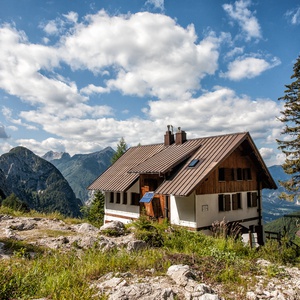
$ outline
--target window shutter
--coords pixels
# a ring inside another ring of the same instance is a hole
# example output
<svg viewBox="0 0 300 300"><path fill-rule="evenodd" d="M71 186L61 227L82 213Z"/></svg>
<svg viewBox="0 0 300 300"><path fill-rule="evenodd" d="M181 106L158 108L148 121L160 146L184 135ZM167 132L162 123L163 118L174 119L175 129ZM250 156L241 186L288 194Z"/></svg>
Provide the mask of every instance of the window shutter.
<svg viewBox="0 0 300 300"><path fill-rule="evenodd" d="M230 195L225 195L225 211L230 211L231 210Z"/></svg>
<svg viewBox="0 0 300 300"><path fill-rule="evenodd" d="M234 179L234 169L230 168L225 168L225 181L233 181Z"/></svg>
<svg viewBox="0 0 300 300"><path fill-rule="evenodd" d="M238 194L233 194L232 197L232 208L233 210L237 210L238 208Z"/></svg>
<svg viewBox="0 0 300 300"><path fill-rule="evenodd" d="M252 194L252 207L257 207L257 194L258 193L254 192Z"/></svg>

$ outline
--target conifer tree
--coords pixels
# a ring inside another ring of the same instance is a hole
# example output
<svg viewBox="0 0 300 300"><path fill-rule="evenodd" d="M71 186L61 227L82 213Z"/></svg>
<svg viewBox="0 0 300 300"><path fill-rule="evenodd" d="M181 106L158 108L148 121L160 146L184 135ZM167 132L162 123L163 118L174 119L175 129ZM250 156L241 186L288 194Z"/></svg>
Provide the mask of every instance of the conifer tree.
<svg viewBox="0 0 300 300"><path fill-rule="evenodd" d="M113 163L119 159L126 151L127 149L127 145L123 137L122 137L119 142L117 146L117 149L111 160L112 164Z"/></svg>
<svg viewBox="0 0 300 300"><path fill-rule="evenodd" d="M281 194L280 198L290 201L296 200L298 202L300 198L300 126L300 55L293 67L292 83L288 85L285 85L286 89L283 96L278 99L280 101L284 101L284 108L279 119L279 120L285 124L283 131L281 132L284 136L282 140L277 140L278 147L285 155L285 161L282 166L285 172L286 173L291 175L290 179L286 181L280 181L280 185L284 187L286 191Z"/></svg>

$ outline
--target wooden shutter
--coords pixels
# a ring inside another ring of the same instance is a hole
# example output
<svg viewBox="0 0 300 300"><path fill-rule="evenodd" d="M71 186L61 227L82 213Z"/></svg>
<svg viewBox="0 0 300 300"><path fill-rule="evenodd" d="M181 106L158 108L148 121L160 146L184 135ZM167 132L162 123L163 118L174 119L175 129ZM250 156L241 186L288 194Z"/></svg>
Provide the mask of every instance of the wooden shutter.
<svg viewBox="0 0 300 300"><path fill-rule="evenodd" d="M230 211L231 210L230 195L225 195L225 211Z"/></svg>
<svg viewBox="0 0 300 300"><path fill-rule="evenodd" d="M252 195L252 207L257 207L257 199L258 201L257 196L257 192L253 192Z"/></svg>
<svg viewBox="0 0 300 300"><path fill-rule="evenodd" d="M225 168L225 181L230 181L234 180L234 169L230 168Z"/></svg>
<svg viewBox="0 0 300 300"><path fill-rule="evenodd" d="M232 197L232 208L233 210L237 210L238 208L238 194L233 194Z"/></svg>

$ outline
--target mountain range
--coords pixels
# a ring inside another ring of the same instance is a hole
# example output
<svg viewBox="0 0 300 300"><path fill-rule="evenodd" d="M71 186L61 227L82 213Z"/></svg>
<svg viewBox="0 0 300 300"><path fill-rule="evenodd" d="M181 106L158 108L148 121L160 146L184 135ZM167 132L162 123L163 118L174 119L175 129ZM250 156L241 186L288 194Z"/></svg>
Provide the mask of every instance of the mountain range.
<svg viewBox="0 0 300 300"><path fill-rule="evenodd" d="M77 154L71 157L68 153L62 152L58 153L58 152L49 151L44 155L42 157L53 164L62 174L69 183L73 190L77 198L81 199L83 203L87 202L89 199L89 192L86 188L111 165L111 161L112 157L115 152L111 147L106 147L105 149L93 153L87 154Z"/></svg>
<svg viewBox="0 0 300 300"><path fill-rule="evenodd" d="M294 202L290 202L283 200L279 198L280 193L284 191L284 187L280 186L279 181L284 181L289 179L290 175L286 174L283 169L280 165L275 165L268 168L273 178L277 184L278 188L277 190L272 190L264 189L262 193L263 211L263 219L265 223L267 223L279 218L287 214L300 210L300 206Z"/></svg>

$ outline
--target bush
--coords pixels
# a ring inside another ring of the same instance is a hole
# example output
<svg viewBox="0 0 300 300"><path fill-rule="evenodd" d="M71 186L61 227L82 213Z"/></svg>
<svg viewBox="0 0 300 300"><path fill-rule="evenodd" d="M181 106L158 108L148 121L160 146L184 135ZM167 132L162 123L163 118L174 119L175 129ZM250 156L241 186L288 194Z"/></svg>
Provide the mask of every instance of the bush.
<svg viewBox="0 0 300 300"><path fill-rule="evenodd" d="M19 199L13 192L12 194L2 201L2 206L10 208L16 211L28 212L29 210L29 208L27 204Z"/></svg>

